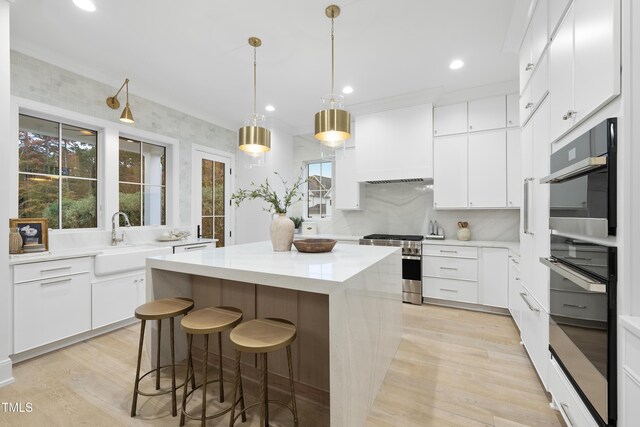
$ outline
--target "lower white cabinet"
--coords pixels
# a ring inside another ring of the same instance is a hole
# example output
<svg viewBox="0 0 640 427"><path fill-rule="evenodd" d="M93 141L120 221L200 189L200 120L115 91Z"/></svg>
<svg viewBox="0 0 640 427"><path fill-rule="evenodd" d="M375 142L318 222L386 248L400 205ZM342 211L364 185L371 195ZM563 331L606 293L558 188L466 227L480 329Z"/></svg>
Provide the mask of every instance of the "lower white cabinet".
<svg viewBox="0 0 640 427"><path fill-rule="evenodd" d="M479 267L479 287L478 303L491 306L507 308L508 304L509 270L508 257L508 250L503 248L481 248L481 253Z"/></svg>
<svg viewBox="0 0 640 427"><path fill-rule="evenodd" d="M559 410L568 426L577 427L597 427L598 425L595 421L558 365L554 359L548 359L549 387L549 391L551 392L555 406ZM635 423L639 418L634 418ZM630 426L634 424L627 424Z"/></svg>
<svg viewBox="0 0 640 427"><path fill-rule="evenodd" d="M637 424L640 419L640 380L640 328L638 328L638 320L636 317L635 322L637 327L633 328L625 322L623 324L624 330L622 339L623 347L623 352L622 384L623 392L622 397L619 401L619 410L622 416L620 426L631 426Z"/></svg>
<svg viewBox="0 0 640 427"><path fill-rule="evenodd" d="M176 253L189 252L198 251L215 248L215 242L205 242L207 243L202 243L190 244L186 245L174 246L173 250L175 254Z"/></svg>
<svg viewBox="0 0 640 427"><path fill-rule="evenodd" d="M423 295L426 297L471 303L477 303L478 299L478 286L477 282L433 277L423 277Z"/></svg>
<svg viewBox="0 0 640 427"><path fill-rule="evenodd" d="M62 275L55 277L14 284L14 353L18 353L59 340L91 330L91 285L89 272L70 275Z"/></svg>
<svg viewBox="0 0 640 427"><path fill-rule="evenodd" d="M527 288L525 284L521 282L521 286L519 294L524 303L521 316L521 339L525 347L543 385L547 388L548 380L548 366L550 355L549 348L549 315L540 303L535 299Z"/></svg>
<svg viewBox="0 0 640 427"><path fill-rule="evenodd" d="M521 271L519 266L520 260L520 256L510 255L509 258L509 279L508 308L510 313L519 329L521 329L521 319L524 303L520 295L522 291L521 278Z"/></svg>
<svg viewBox="0 0 640 427"><path fill-rule="evenodd" d="M364 184L356 181L356 152L355 148L345 148L343 156L336 156L335 163L335 183L334 188L335 193L334 208L345 210L360 210L364 209Z"/></svg>
<svg viewBox="0 0 640 427"><path fill-rule="evenodd" d="M133 317L136 307L145 302L145 274L143 270L142 272L136 274L94 282L91 285L92 292L91 296L92 302L92 328L94 329Z"/></svg>

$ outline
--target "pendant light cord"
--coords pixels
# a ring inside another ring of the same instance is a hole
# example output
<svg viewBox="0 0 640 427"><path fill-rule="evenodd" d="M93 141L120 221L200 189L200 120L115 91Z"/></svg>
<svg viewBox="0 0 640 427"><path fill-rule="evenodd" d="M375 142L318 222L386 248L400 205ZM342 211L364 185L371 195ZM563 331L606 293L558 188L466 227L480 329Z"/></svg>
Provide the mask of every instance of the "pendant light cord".
<svg viewBox="0 0 640 427"><path fill-rule="evenodd" d="M332 12L331 23L331 78L331 96L330 94L331 109L333 109L334 105L334 17Z"/></svg>
<svg viewBox="0 0 640 427"><path fill-rule="evenodd" d="M253 69L254 73L253 78L253 105L254 121L256 121L256 94L257 76L256 78L257 73L256 68L257 70L256 52L256 48L254 45L254 56Z"/></svg>

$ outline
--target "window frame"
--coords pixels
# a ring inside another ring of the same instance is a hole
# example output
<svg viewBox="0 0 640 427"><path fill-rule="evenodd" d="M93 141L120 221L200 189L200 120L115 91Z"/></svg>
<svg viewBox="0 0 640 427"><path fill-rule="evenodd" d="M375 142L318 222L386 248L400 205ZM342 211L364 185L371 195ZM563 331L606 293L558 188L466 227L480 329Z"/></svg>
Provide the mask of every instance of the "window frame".
<svg viewBox="0 0 640 427"><path fill-rule="evenodd" d="M303 162L304 170L304 175L306 179L304 187L305 199L304 197L303 217L305 221L331 221L333 217L333 202L335 194L334 188L335 178L335 159L314 159L312 160L306 160ZM308 207L309 186L308 182L309 178L309 165L320 163L331 163L331 176L332 184L330 192L331 196L331 215L309 217Z"/></svg>

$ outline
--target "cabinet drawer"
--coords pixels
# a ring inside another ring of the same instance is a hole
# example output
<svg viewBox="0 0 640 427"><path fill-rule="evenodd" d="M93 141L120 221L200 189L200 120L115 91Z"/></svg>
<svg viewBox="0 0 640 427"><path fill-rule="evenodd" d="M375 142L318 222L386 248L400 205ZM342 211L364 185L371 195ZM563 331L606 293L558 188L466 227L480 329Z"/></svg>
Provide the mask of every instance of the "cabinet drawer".
<svg viewBox="0 0 640 427"><path fill-rule="evenodd" d="M424 295L427 297L471 303L477 303L478 299L477 282L472 282L439 278L425 277L423 280Z"/></svg>
<svg viewBox="0 0 640 427"><path fill-rule="evenodd" d="M477 258L477 247L459 246L431 245L427 244L423 244L422 253L423 255L438 256L450 257L473 258Z"/></svg>
<svg viewBox="0 0 640 427"><path fill-rule="evenodd" d="M591 416L583 403L580 399L555 360L551 359L549 373L549 388L553 396L553 400L560 411L567 424L571 426L597 427L597 424Z"/></svg>
<svg viewBox="0 0 640 427"><path fill-rule="evenodd" d="M175 246L174 249L174 253L191 252L197 251L208 250L214 248L214 243L210 242L206 243L202 243L190 245L179 246Z"/></svg>
<svg viewBox="0 0 640 427"><path fill-rule="evenodd" d="M427 276L466 280L477 281L477 259L471 259L435 256L425 256L423 260L423 276Z"/></svg>
<svg viewBox="0 0 640 427"><path fill-rule="evenodd" d="M19 283L36 280L46 279L51 277L55 277L83 273L90 273L92 266L92 257L77 258L51 261L17 265L14 267L14 283Z"/></svg>
<svg viewBox="0 0 640 427"><path fill-rule="evenodd" d="M17 353L81 333L91 329L91 292L90 275L86 273L63 277L59 277L14 285L14 352Z"/></svg>
<svg viewBox="0 0 640 427"><path fill-rule="evenodd" d="M94 329L133 317L136 308L140 303L140 296L141 290L144 286L144 281L145 275L143 273L138 275L101 281L92 283L92 328Z"/></svg>

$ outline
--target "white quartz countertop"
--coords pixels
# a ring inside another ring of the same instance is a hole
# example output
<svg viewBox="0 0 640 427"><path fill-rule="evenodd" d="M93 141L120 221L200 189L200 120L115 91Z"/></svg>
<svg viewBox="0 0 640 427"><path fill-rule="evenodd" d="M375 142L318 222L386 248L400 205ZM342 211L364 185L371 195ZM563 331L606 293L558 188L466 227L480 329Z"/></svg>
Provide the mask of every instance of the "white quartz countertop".
<svg viewBox="0 0 640 427"><path fill-rule="evenodd" d="M458 246L484 247L499 248L505 248L518 255L520 255L520 242L516 241L486 241L476 240L462 241L455 239L435 240L423 239L423 245L435 245Z"/></svg>
<svg viewBox="0 0 640 427"><path fill-rule="evenodd" d="M326 286L330 284L338 285L396 252L399 258L401 254L400 248L390 247L358 246L338 243L330 253L301 253L294 248L289 252L274 252L269 241L218 248L212 251L191 252L151 257L147 259L147 267L177 272L259 284L275 285L280 287L328 294L336 286Z"/></svg>
<svg viewBox="0 0 640 427"><path fill-rule="evenodd" d="M113 246L89 248L84 247L67 249L61 249L29 254L25 254L9 255L9 265L15 265L75 258L86 257L90 257L102 254L106 251L116 251L120 248L126 248L148 246L168 247L189 245L201 243L207 243L215 241L214 239L188 238L183 240L164 242L157 241L139 242L132 244Z"/></svg>

